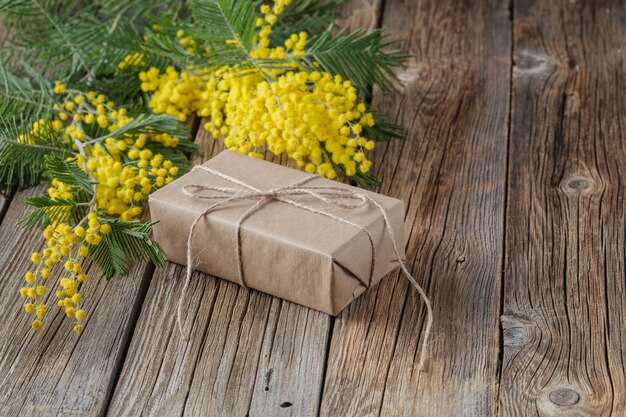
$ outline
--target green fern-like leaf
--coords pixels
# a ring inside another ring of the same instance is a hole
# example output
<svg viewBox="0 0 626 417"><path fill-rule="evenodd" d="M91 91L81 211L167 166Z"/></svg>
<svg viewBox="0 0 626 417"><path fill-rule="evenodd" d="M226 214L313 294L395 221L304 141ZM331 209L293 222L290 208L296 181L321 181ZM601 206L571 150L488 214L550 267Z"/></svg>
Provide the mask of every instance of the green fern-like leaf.
<svg viewBox="0 0 626 417"><path fill-rule="evenodd" d="M143 54L146 66L159 68L163 70L166 66L174 64L180 68L187 67L192 67L195 65L206 64L204 57L205 50L202 48L197 48L193 54L189 52L182 46L178 35L180 31L195 38L197 30L193 23L175 18L167 14L157 16L152 16L148 19L152 25L158 27L158 30L148 27L144 28L144 39L135 40L134 48ZM124 35L123 35L115 42L123 41L127 46L130 39L124 41Z"/></svg>
<svg viewBox="0 0 626 417"><path fill-rule="evenodd" d="M32 64L46 62L46 68L56 75L66 71L70 73L85 72L91 71L98 60L94 53L94 46L103 40L106 34L106 26L98 20L93 5L86 5L80 0L24 0L18 1L6 0L0 2L0 11L6 16L6 20L15 35L12 43L21 54L21 59Z"/></svg>
<svg viewBox="0 0 626 417"><path fill-rule="evenodd" d="M389 122L385 121L384 116L378 112L373 112L375 123L375 125L371 127L366 125L364 127L365 132L368 137L375 141L386 141L394 139L404 139L406 134L405 130L402 126Z"/></svg>
<svg viewBox="0 0 626 417"><path fill-rule="evenodd" d="M32 123L24 121L8 120L0 125L0 189L6 190L19 189L39 183L46 172L46 157L55 156L59 158L65 158L71 155L72 151L68 144L61 141L52 130L45 127L39 129L37 134L26 134L21 140L17 140L23 133L32 130Z"/></svg>
<svg viewBox="0 0 626 417"><path fill-rule="evenodd" d="M0 0L0 13L5 25L12 34L9 40L0 52L0 58L7 62L27 62L52 79L70 80L76 85L98 86L100 80L110 78L116 74L119 62L128 54L136 52L136 46L143 38L140 30L129 31L129 28L140 28L145 26L149 12L166 12L171 15L178 14L183 4L180 0L170 1L166 7L147 0L136 0L131 2L120 0L96 0L89 2L78 0ZM120 37L128 40L132 35L132 42L128 43L120 42Z"/></svg>
<svg viewBox="0 0 626 417"><path fill-rule="evenodd" d="M191 0L190 4L195 26L195 39L201 43L198 51L204 51L203 56L205 61L202 66L204 70L226 65L236 66L241 69L250 68L255 68L267 76L267 71L273 69L285 69L289 62L285 60L268 58L264 59L253 58L251 53L254 46L254 37L256 33L256 3L251 1L227 0Z"/></svg>
<svg viewBox="0 0 626 417"><path fill-rule="evenodd" d="M165 114L142 114L144 113L135 114L131 113L135 118L119 128L94 140L99 142L110 137L120 138L125 135L129 134L154 133L165 133L173 137L185 139L189 137L189 130L187 126L176 118ZM88 145L90 142L86 142Z"/></svg>
<svg viewBox="0 0 626 417"><path fill-rule="evenodd" d="M87 208L73 200L60 198L53 198L46 195L31 197L25 199L26 204L33 207L33 211L21 219L18 224L25 227L31 228L39 225L43 228L51 224L55 224L62 221L68 221L76 223L86 215Z"/></svg>
<svg viewBox="0 0 626 417"><path fill-rule="evenodd" d="M374 84L385 90L396 90L397 75L393 72L395 68L404 67L409 55L405 54L394 48L397 41L390 39L388 34L381 29L377 29L369 32L360 29L348 34L342 31L336 34L331 26L320 36L312 41L302 59L312 68L317 61L324 70L334 74L338 74L351 81L362 91L369 91Z"/></svg>
<svg viewBox="0 0 626 417"><path fill-rule="evenodd" d="M48 178L57 180L88 194L92 194L94 183L85 172L78 167L74 162L58 156L56 155L46 155L45 160L46 174Z"/></svg>
<svg viewBox="0 0 626 417"><path fill-rule="evenodd" d="M160 267L166 266L167 258L159 245L150 238L150 232L155 222L124 221L102 217L98 220L103 224L109 224L112 230L104 236L99 245L91 245L89 254L99 267L103 275L108 278L116 274L125 274L131 266L131 261L140 260L151 262Z"/></svg>
<svg viewBox="0 0 626 417"><path fill-rule="evenodd" d="M22 65L22 71L25 76L21 77L11 71L0 60L0 125L5 124L6 121L18 119L35 119L51 111L53 100L49 83L27 64ZM26 78L27 74L31 78Z"/></svg>
<svg viewBox="0 0 626 417"><path fill-rule="evenodd" d="M225 0L191 0L190 3L194 20L196 26L202 29L205 33L207 40L212 44L220 47L233 39L238 43L228 49L240 49L245 53L249 52L253 46L253 39L256 27L255 23L256 17L255 5L252 1Z"/></svg>

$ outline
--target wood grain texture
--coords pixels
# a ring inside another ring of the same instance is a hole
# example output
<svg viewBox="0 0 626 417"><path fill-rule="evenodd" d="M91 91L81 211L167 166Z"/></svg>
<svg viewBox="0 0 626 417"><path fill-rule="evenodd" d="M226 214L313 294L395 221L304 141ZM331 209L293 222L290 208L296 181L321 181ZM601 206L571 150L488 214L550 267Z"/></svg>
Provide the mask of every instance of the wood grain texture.
<svg viewBox="0 0 626 417"><path fill-rule="evenodd" d="M405 279L394 274L348 308L335 322L321 408L321 416L492 416L496 411L499 301L501 279L510 65L510 22L506 5L496 1L462 2L424 0L408 2L389 0L384 5L383 26L406 40L404 50L415 55L408 68L399 74L405 88L401 95L374 93L374 105L408 129L408 141L377 146L375 164L383 181L381 193L405 200L407 207L406 232L408 236L407 261L410 269L427 290L434 304L435 324L429 351L430 357L422 373L417 370L418 345L424 320L424 307Z"/></svg>
<svg viewBox="0 0 626 417"><path fill-rule="evenodd" d="M506 248L507 254L502 323L504 330L504 352L500 396L502 416L626 416L626 333L623 322L626 313L625 246L626 118L624 95L626 88L626 11L623 2L564 1L554 2L516 1L514 12L514 44L513 93Z"/></svg>
<svg viewBox="0 0 626 417"><path fill-rule="evenodd" d="M373 91L374 106L408 129L409 140L376 145L375 166L382 181L380 192L406 201L407 264L434 302L435 325L426 368L420 373L416 367L425 308L408 282L395 272L335 318L199 273L194 273L183 311L185 338L176 327L176 308L183 284L184 266L171 265L152 274L152 268L137 264L128 277L87 281L83 292L91 307L83 335L75 336L67 319L52 305L43 331L32 333L17 294L30 250L42 247L38 232L12 226L25 210L23 198L42 190L30 189L0 203L0 261L0 415L51 416L325 416L516 416L626 416L626 261L626 101L626 6L617 1L567 0L516 0L510 5L494 0L462 2L451 0L350 0L341 10L350 17L342 23L350 28L383 25L400 38L406 38L403 49L415 55L399 74L404 89L399 96ZM223 150L223 144L201 129L196 137L203 155L196 164ZM293 166L285 157L267 156L270 161Z"/></svg>
<svg viewBox="0 0 626 417"><path fill-rule="evenodd" d="M137 314L149 270L146 265L136 265L126 277L107 280L97 279L95 269L87 266L87 273L93 278L82 285L81 292L88 308L83 332L78 336L72 332L72 323L56 305L53 283L59 279L59 269L48 280L51 290L49 312L42 330L35 332L29 327L32 316L25 315L18 290L22 285L21 278L30 266L29 253L44 246L39 230L26 230L14 224L27 210L23 201L25 197L43 193L46 187L37 187L16 194L0 227L0 262L3 266L0 278L0 313L3 318L0 325L0 416L101 416L106 407L130 337L130 330Z"/></svg>
<svg viewBox="0 0 626 417"><path fill-rule="evenodd" d="M342 5L337 8L338 13L346 18L342 20L339 23L342 28L348 31L352 31L360 28L368 30L371 30L379 27L383 4L383 0L347 0Z"/></svg>

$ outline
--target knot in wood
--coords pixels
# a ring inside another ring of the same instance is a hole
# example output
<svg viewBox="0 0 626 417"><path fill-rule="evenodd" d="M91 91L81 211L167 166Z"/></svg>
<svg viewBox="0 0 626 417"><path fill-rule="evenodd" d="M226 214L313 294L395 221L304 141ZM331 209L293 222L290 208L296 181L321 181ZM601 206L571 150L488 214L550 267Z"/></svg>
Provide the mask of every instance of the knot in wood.
<svg viewBox="0 0 626 417"><path fill-rule="evenodd" d="M564 179L562 183L561 187L566 194L571 195L575 195L579 194L592 192L595 188L596 182L591 178L586 176L580 175L576 175Z"/></svg>
<svg viewBox="0 0 626 417"><path fill-rule="evenodd" d="M544 55L527 51L521 51L515 54L513 63L514 69L517 73L530 75L542 73L548 70L549 66L549 58Z"/></svg>
<svg viewBox="0 0 626 417"><path fill-rule="evenodd" d="M554 404L558 406L571 406L577 404L580 400L580 394L573 390L569 388L560 387L551 391L549 395L549 400Z"/></svg>
<svg viewBox="0 0 626 417"><path fill-rule="evenodd" d="M403 70L398 72L397 77L400 82L404 88L410 87L412 85L420 78L421 67L414 65L410 65Z"/></svg>
<svg viewBox="0 0 626 417"><path fill-rule="evenodd" d="M569 181L567 185L571 189L577 190L581 191L590 187L591 185L588 180L587 180L583 178L576 178L578 179L573 179Z"/></svg>

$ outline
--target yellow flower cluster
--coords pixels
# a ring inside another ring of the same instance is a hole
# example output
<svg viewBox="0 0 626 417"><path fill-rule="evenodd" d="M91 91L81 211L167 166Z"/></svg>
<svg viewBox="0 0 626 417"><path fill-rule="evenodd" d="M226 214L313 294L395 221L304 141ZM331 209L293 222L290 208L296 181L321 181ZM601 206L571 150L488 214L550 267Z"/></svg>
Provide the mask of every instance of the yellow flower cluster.
<svg viewBox="0 0 626 417"><path fill-rule="evenodd" d="M337 177L339 168L348 177L370 171L371 161L367 159L366 152L374 149L374 142L363 137L364 128L374 126L374 117L359 100L356 89L349 80L323 72L305 70L298 60L306 53L307 33L292 34L281 46L272 47L269 38L278 16L290 0L274 1L273 6L263 4L257 22L258 30L254 50L250 53L253 58L289 59L292 64L282 69L242 69L235 67L222 67L208 73L202 71L194 73L169 67L163 74L155 67L139 74L142 91L153 93L149 104L155 113L165 113L178 117L182 122L193 114L207 118L205 127L214 137L223 137L226 148L261 159L263 148L277 155L285 153L309 173L317 173L332 179Z"/></svg>
<svg viewBox="0 0 626 417"><path fill-rule="evenodd" d="M58 81L53 90L60 98L52 119L35 121L32 131L17 138L23 142L30 142L46 128L73 146L75 154L69 158L94 181L94 199L88 203L88 214L73 228L69 223L69 212L64 216L56 216L53 223L44 230L43 235L46 241L46 246L41 253L35 252L30 256L35 268L25 274L26 285L20 289L20 295L25 298L24 311L37 316L32 323L33 329L40 330L47 308L43 300L47 290L45 283L57 263L63 263L65 274L60 280L60 289L56 292L59 306L63 308L67 316L75 319L73 330L80 333L85 312L81 307L80 285L88 278L81 271L80 259L89 255L90 248L101 244L103 236L111 232L111 226L106 222L101 224L100 216L114 216L126 221L138 219L142 213L142 203L148 194L173 180L180 170L173 162L147 148L151 141L161 146L175 148L179 140L163 133L137 134L126 134L115 138L111 134L133 120L124 108L118 108L103 95L92 92L84 93L69 89ZM50 197L59 199L76 200L75 191L71 186L54 178L47 192Z"/></svg>
<svg viewBox="0 0 626 417"><path fill-rule="evenodd" d="M42 252L33 252L30 259L33 264L33 270L26 272L25 277L26 285L20 288L20 295L27 300L24 305L25 312L36 316L31 325L33 329L38 330L43 326L43 320L47 311L47 306L42 299L47 293L46 281L50 276L56 264L63 264L67 276L60 279L60 288L55 294L59 298L58 305L64 309L66 315L75 319L73 330L78 333L82 330L82 321L85 317L85 312L81 307L81 295L79 291L80 283L84 282L87 278L86 274L82 273L79 259L88 256L90 245L96 246L100 243L103 235L110 232L110 226L106 224L100 224L95 213L90 213L85 219L89 225L87 229L80 225L73 228L67 223L60 222L55 225L50 225L44 230L43 234L46 240L46 246Z"/></svg>
<svg viewBox="0 0 626 417"><path fill-rule="evenodd" d="M90 92L85 95L76 91L67 91L63 84L57 83L55 93L65 95L62 104L56 106L57 113L55 118L50 122L56 133L72 144L77 153L76 164L97 182L95 207L109 215L118 215L124 220L135 220L142 214L141 203L150 192L172 181L178 173L178 168L160 154L155 154L145 146L150 142L157 142L166 147L177 147L178 139L162 133L127 135L120 137L107 137L111 133L132 121L125 108L116 108L115 103L108 101L104 95ZM53 186L49 190L49 196L54 197L62 196L72 198L67 185L53 182ZM98 137L106 137L103 140L94 139L87 131L96 131Z"/></svg>
<svg viewBox="0 0 626 417"><path fill-rule="evenodd" d="M202 93L205 87L204 83L200 77L196 77L186 72L179 73L172 67L168 67L162 75L157 68L152 68L145 72L140 72L139 77L142 82L141 87L143 91L157 91L151 99L150 104L153 111L158 114L165 113L178 118L181 122L185 122L189 116L197 112L202 105Z"/></svg>

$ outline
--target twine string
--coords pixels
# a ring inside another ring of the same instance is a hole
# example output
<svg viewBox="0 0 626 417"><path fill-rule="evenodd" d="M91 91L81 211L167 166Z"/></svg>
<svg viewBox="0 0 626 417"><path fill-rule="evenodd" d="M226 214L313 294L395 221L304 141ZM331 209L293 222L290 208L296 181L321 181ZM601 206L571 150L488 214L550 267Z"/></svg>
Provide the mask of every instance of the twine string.
<svg viewBox="0 0 626 417"><path fill-rule="evenodd" d="M195 198L215 201L196 217L190 228L187 244L187 262L186 275L177 309L177 324L182 337L186 339L181 318L184 298L189 286L194 268L193 255L193 246L196 226L203 218L213 211L236 202L248 200L257 200L236 222L236 259L238 266L239 284L248 289L243 270L241 236L242 224L269 201L276 200L332 219L359 229L367 235L372 252L369 281L363 284L367 287L371 284L375 267L376 254L374 241L370 231L363 226L319 209L304 204L289 197L303 196L307 195L330 205L346 209L354 209L368 205L375 207L383 217L385 229L391 241L397 260L404 275L418 292L426 308L426 321L423 333L418 370L422 369L427 356L427 344L432 332L433 318L432 305L425 292L409 271L402 259L394 231L386 209L379 202L364 194L338 187L317 187L304 185L318 176L311 175L293 184L268 190L261 190L233 177L205 166L197 166L192 170L202 170L245 189L193 184L184 186L182 190L185 195ZM212 194L201 194L209 190Z"/></svg>

